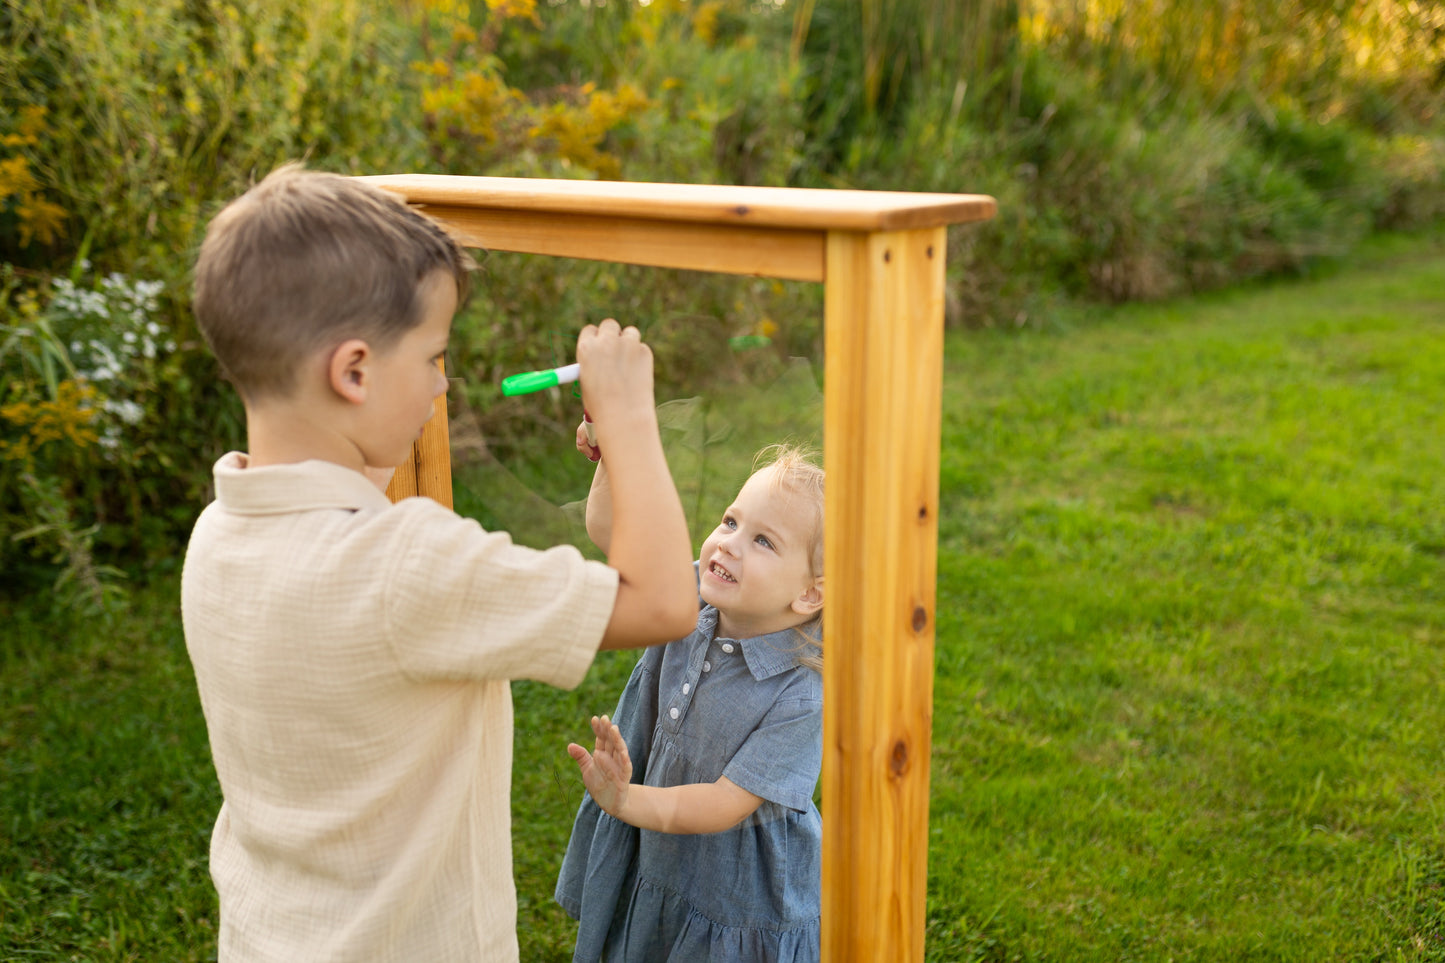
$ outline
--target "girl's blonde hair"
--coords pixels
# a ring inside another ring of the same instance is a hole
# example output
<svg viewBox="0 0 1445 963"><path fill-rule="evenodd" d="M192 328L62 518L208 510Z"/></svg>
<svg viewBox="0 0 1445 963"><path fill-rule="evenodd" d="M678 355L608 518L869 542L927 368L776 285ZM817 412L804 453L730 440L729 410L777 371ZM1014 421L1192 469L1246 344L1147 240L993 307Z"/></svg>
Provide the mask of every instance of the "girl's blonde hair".
<svg viewBox="0 0 1445 963"><path fill-rule="evenodd" d="M825 471L816 462L816 449L788 443L781 443L764 447L754 458L754 472L770 471L769 483L773 491L783 491L802 498L814 512L813 535L809 545L810 574L816 578L823 574L824 548L824 511ZM800 640L797 648L799 664L821 672L821 656L807 652L809 646L821 646L822 610L805 625L816 632L816 639L800 626L797 630Z"/></svg>

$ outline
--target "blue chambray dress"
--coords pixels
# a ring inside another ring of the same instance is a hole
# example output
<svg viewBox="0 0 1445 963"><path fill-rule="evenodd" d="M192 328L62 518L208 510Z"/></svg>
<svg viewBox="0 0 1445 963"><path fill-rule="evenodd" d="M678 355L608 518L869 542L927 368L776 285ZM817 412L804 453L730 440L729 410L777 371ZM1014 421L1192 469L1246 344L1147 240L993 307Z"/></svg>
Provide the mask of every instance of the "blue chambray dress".
<svg viewBox="0 0 1445 963"><path fill-rule="evenodd" d="M634 767L633 782L656 786L714 782L723 775L765 802L737 827L714 834L678 835L639 830L604 814L589 795L581 803L558 879L555 897L579 925L574 963L724 962L816 963L820 955L821 816L811 799L822 765L822 681L817 671L797 665L801 636L793 629L742 641L715 637L718 612L704 605L694 632L686 638L644 651L621 696L613 717L626 741Z"/></svg>

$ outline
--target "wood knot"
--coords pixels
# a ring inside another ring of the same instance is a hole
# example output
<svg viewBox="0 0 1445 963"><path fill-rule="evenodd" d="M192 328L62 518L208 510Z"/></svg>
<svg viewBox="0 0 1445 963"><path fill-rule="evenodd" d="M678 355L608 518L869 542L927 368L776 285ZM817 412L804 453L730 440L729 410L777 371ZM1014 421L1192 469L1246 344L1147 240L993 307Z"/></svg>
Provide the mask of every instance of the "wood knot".
<svg viewBox="0 0 1445 963"><path fill-rule="evenodd" d="M931 245L929 245L926 250L926 256L930 259L932 259L934 255L934 247Z"/></svg>
<svg viewBox="0 0 1445 963"><path fill-rule="evenodd" d="M886 264L891 261L891 250L886 248L883 254L883 260Z"/></svg>
<svg viewBox="0 0 1445 963"><path fill-rule="evenodd" d="M906 742L900 739L895 742L890 755L890 769L895 778L905 776L909 768L909 754Z"/></svg>
<svg viewBox="0 0 1445 963"><path fill-rule="evenodd" d="M750 212L750 208L746 205L737 205L735 208L735 213L740 216L747 216Z"/></svg>
<svg viewBox="0 0 1445 963"><path fill-rule="evenodd" d="M925 522L928 518L928 507L925 505L919 507L917 517L920 522Z"/></svg>
<svg viewBox="0 0 1445 963"><path fill-rule="evenodd" d="M916 606L913 611L912 616L912 628L915 633L922 632L927 624L927 614L925 610L922 606Z"/></svg>

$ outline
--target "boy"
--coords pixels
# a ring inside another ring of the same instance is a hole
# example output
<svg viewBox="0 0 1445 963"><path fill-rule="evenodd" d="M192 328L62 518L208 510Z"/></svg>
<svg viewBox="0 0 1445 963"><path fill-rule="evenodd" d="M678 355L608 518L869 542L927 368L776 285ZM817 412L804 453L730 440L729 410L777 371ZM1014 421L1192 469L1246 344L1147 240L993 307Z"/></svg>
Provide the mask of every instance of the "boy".
<svg viewBox="0 0 1445 963"><path fill-rule="evenodd" d="M182 580L183 621L224 800L211 841L211 870L220 900L220 961L514 961L518 959L509 826L512 723L509 679L527 677L570 689L581 681L598 648L649 646L686 634L696 619L690 541L661 447L653 404L651 354L636 332L609 320L580 334L576 350L601 446L618 455L615 529L608 564L587 561L571 546L534 552L420 497L391 505L379 489L419 435L446 383L438 368L471 261L444 231L391 195L357 181L287 166L270 175L213 219L197 261L194 305L199 327L245 404L249 452L226 454L215 466L216 501L203 510L190 539Z"/></svg>

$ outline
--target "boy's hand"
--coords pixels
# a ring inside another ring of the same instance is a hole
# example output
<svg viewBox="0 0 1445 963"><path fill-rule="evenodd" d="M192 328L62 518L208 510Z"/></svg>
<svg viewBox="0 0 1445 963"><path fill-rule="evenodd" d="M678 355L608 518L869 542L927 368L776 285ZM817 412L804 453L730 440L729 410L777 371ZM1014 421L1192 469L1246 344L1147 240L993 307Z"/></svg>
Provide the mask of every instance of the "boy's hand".
<svg viewBox="0 0 1445 963"><path fill-rule="evenodd" d="M608 318L596 326L587 325L579 335L576 356L580 365L585 407L591 412L598 427L618 418L622 412L643 410L651 414L653 407L653 356L650 348L641 341L640 331L634 326L623 328L613 319Z"/></svg>
<svg viewBox="0 0 1445 963"><path fill-rule="evenodd" d="M626 745L617 726L606 715L592 718L591 724L595 737L594 751L590 753L582 746L574 743L568 745L568 753L578 764L586 789L601 808L610 815L621 819L619 815L626 802L633 769Z"/></svg>
<svg viewBox="0 0 1445 963"><path fill-rule="evenodd" d="M588 534L607 555L607 563L618 572L618 590L601 648L622 648L657 644L685 636L696 626L697 606L692 549L681 504L662 447L653 394L653 356L635 327L622 328L609 318L596 326L588 326L579 334L576 355L580 367L584 409L595 421L596 447L606 454L598 466L588 504ZM602 530L594 525L594 497L605 464L610 497Z"/></svg>

